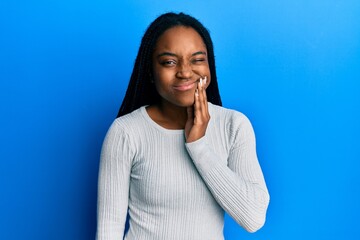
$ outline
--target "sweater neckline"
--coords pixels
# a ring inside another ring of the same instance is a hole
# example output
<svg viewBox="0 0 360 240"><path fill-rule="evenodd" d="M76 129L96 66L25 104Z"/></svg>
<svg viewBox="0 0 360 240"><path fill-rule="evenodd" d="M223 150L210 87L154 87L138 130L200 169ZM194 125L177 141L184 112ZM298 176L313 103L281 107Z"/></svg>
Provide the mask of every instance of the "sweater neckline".
<svg viewBox="0 0 360 240"><path fill-rule="evenodd" d="M147 112L146 107L149 105L144 105L146 106L142 106L140 109L143 116L148 123L160 131L164 133L171 134L184 134L184 129L168 129L161 126L152 119L151 118Z"/></svg>

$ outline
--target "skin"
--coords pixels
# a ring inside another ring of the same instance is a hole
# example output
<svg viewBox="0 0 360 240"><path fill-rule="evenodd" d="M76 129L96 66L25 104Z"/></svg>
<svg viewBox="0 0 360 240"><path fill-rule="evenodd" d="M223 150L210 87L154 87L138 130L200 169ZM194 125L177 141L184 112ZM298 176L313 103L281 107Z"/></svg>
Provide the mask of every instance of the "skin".
<svg viewBox="0 0 360 240"><path fill-rule="evenodd" d="M210 117L208 110L208 104L206 96L206 87L210 84L211 80L210 71L208 63L206 47L200 35L192 27L176 26L165 31L159 38L152 56L153 64L153 73L155 86L161 98L161 103L147 107L147 111L149 115L156 123L165 128L170 129L185 129L186 142L192 142L197 140L204 136ZM206 83L202 80L206 75Z"/></svg>

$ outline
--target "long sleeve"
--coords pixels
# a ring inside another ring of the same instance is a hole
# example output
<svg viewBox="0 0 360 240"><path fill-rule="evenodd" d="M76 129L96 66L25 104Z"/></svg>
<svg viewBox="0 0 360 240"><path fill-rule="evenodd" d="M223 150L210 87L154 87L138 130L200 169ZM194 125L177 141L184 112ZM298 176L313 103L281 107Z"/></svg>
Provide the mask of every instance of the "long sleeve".
<svg viewBox="0 0 360 240"><path fill-rule="evenodd" d="M269 195L260 166L257 159L254 132L250 122L243 114L237 116L235 125L236 127L228 129L228 135L233 136L231 146L229 150L228 158L224 161L212 148L208 141L206 134L203 138L191 143L186 143L187 150L203 180L220 206L235 220L249 232L255 232L264 225L269 199Z"/></svg>
<svg viewBox="0 0 360 240"><path fill-rule="evenodd" d="M123 131L120 125L115 121L110 128L105 138L101 153L98 184L98 198L97 221L97 229L96 240L118 240L123 238L128 206L129 187L132 157L131 145L127 135Z"/></svg>

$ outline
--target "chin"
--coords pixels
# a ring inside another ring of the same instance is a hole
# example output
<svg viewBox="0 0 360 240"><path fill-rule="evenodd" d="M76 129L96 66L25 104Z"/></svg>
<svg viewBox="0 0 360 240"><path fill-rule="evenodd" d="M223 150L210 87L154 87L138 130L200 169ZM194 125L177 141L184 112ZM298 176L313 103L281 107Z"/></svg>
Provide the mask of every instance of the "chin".
<svg viewBox="0 0 360 240"><path fill-rule="evenodd" d="M194 99L186 101L180 101L172 102L172 104L180 107L190 107L194 105Z"/></svg>
<svg viewBox="0 0 360 240"><path fill-rule="evenodd" d="M195 99L189 99L188 101L184 101L179 104L180 106L185 107L190 107L194 105L195 101Z"/></svg>
<svg viewBox="0 0 360 240"><path fill-rule="evenodd" d="M195 102L195 98L193 93L189 93L185 94L168 96L163 96L163 100L164 100L172 105L179 107L189 107L193 106Z"/></svg>

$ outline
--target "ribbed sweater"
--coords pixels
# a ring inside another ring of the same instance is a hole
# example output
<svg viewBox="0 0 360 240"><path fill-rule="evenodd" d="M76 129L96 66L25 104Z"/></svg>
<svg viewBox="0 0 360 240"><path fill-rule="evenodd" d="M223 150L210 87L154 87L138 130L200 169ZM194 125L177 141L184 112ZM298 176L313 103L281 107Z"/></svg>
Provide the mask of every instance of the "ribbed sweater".
<svg viewBox="0 0 360 240"><path fill-rule="evenodd" d="M171 130L163 128L151 119L147 113L145 106L119 118L114 121L108 131L103 144L100 163L98 190L98 207L97 240L118 240L122 239L131 240L223 240L224 210L237 222L248 231L252 232L258 230L264 223L269 199L269 195L257 157L254 132L251 124L244 114L209 103L209 111L211 118L207 128L205 136L191 143L186 143L185 139L184 130ZM129 229L124 236L124 231L127 213L130 213Z"/></svg>

